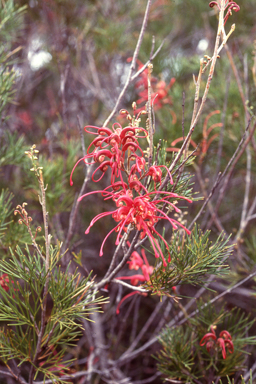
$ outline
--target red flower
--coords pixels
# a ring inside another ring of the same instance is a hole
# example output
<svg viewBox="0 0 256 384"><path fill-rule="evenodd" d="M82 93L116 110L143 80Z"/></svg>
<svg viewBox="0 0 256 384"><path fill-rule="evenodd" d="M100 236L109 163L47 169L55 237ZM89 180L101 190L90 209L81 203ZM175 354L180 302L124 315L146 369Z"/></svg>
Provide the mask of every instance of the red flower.
<svg viewBox="0 0 256 384"><path fill-rule="evenodd" d="M91 228L97 220L110 214L119 224L111 230L104 239L100 249L100 256L103 256L103 247L106 240L113 231L119 232L116 239L116 245L118 245L123 232L126 232L129 224L141 232L140 238L143 238L147 235L155 252L155 258L161 256L165 267L167 265L158 242L154 235L155 234L162 239L168 250L169 248L167 243L160 233L155 230L155 225L159 220L164 219L169 221L174 229L177 229L179 225L189 234L191 233L179 222L167 216L158 206L161 203L169 204L177 212L181 211L172 203L168 200L171 198L181 198L191 202L191 200L171 192L158 191L146 193L133 198L133 196L131 189L123 190L119 192L97 191L91 192L84 195L79 198L79 201L86 196L95 193L101 193L108 198L112 198L115 202L118 208L114 211L99 213L91 222L85 233L88 234ZM154 200L154 199L155 194L160 194L164 197Z"/></svg>
<svg viewBox="0 0 256 384"><path fill-rule="evenodd" d="M163 266L167 265L162 251L158 241L153 235L157 235L164 243L167 249L170 249L167 243L160 233L156 231L155 226L161 219L168 220L174 229L181 227L189 234L191 233L181 224L167 215L160 207L168 205L177 212L181 212L169 199L183 199L192 202L187 197L180 196L175 193L162 191L157 191L157 184L161 185L162 177L162 168L165 168L170 179L170 183L173 184L172 177L168 169L165 165L153 165L146 169L146 161L144 157L144 153L140 147L138 139L147 138L147 131L143 128L139 127L139 115L132 118L126 110L122 110L121 113L126 116L131 124L123 129L119 123L113 124L112 130L106 127L85 126L85 131L92 134L96 135L96 137L89 146L87 151L87 155L78 161L74 167L71 174L70 180L71 186L73 172L79 162L92 158L92 163L98 163L98 166L92 175L92 180L96 182L102 178L109 167L111 168L111 178L110 185L103 190L95 191L87 193L79 198L79 202L86 196L96 193L101 193L105 200L112 199L116 205L116 210L107 212L103 212L94 217L85 233L88 234L91 228L96 221L106 216L111 215L118 224L110 231L104 239L100 249L100 256L103 256L103 247L106 240L112 232L117 231L116 245L118 245L123 234L130 225L132 229L139 229L141 238L148 237L155 253L156 257L162 256ZM154 185L154 191L149 192L146 187L142 183L142 179L153 179ZM94 178L99 169L103 174L97 179ZM124 181L123 176L127 178L127 182ZM94 131L87 131L91 127ZM143 135L139 134L143 131Z"/></svg>
<svg viewBox="0 0 256 384"><path fill-rule="evenodd" d="M155 111L161 108L166 104L172 105L172 100L170 96L168 96L169 91L175 82L175 78L172 78L169 84L167 85L165 81L162 80L158 81L154 86L154 82L152 85L153 91L151 95L152 101L152 105L154 104ZM137 101L137 105L138 104L146 103L148 99L148 84L145 88L145 83L143 82L145 89L142 90L138 93L140 97ZM142 108L137 110L137 112L141 110Z"/></svg>
<svg viewBox="0 0 256 384"><path fill-rule="evenodd" d="M227 10L226 14L224 18L224 25L226 24L226 20L227 22L229 16L232 15L232 10L236 12L237 12L241 9L240 8L236 2L230 0L226 0L225 7L225 11ZM220 7L218 1L211 1L209 4L210 7L214 7L216 5L220 11Z"/></svg>
<svg viewBox="0 0 256 384"><path fill-rule="evenodd" d="M133 270L131 269L137 270L142 267L144 263L142 258L141 257L138 252L134 251L131 255L130 260L126 263L129 264L129 269ZM131 245L129 244L131 243L127 242L129 246ZM145 253L145 252L143 249L142 251Z"/></svg>
<svg viewBox="0 0 256 384"><path fill-rule="evenodd" d="M226 359L226 346L231 354L234 352L234 346L232 340L232 338L229 332L225 330L223 331L219 334L219 338L217 339L215 331L213 326L211 325L210 330L211 328L211 332L206 334L202 339L200 342L200 346L204 346L206 343L206 347L208 352L217 346L218 348L219 346L222 352L223 359Z"/></svg>
<svg viewBox="0 0 256 384"><path fill-rule="evenodd" d="M222 123L215 123L213 124L208 128L207 129L208 121L212 116L221 112L218 110L214 110L216 111L213 111L207 115L204 121L203 128L203 138L200 144L200 146L199 150L194 153L195 155L199 155L199 163L202 163L203 160L206 155L211 144L215 138L219 136L219 133L216 133L209 138L209 136L213 129L218 127L222 127ZM172 147L166 149L167 152L177 152L181 149L173 147L179 142L183 142L185 138L181 137L172 142L171 145ZM190 143L196 150L197 146L197 145L191 138Z"/></svg>
<svg viewBox="0 0 256 384"><path fill-rule="evenodd" d="M171 79L168 86L164 80L159 80L155 77L151 75L151 85L152 89L151 98L151 104L154 105L155 110L161 109L166 104L173 105L172 99L169 95L169 91L175 82L175 78ZM136 83L136 88L138 89L138 93L139 99L137 100L137 104L147 103L148 99L148 67L140 74L140 79ZM173 120L173 124L175 124L177 119L175 113L172 111L170 111ZM144 65L141 61L137 60L138 67L138 71L142 69ZM146 111L144 106L137 109L136 110L137 113L142 111ZM133 58L128 58L127 61L130 62Z"/></svg>
<svg viewBox="0 0 256 384"><path fill-rule="evenodd" d="M200 342L200 346L204 346L206 343L207 342L210 340L210 341L215 340L217 339L215 331L213 326L212 325L210 326L211 332L208 333L204 335Z"/></svg>
<svg viewBox="0 0 256 384"><path fill-rule="evenodd" d="M8 274L4 273L1 277L0 275L0 284L3 289L7 292L9 291L9 284L10 280L9 279ZM13 281L12 282L13 284Z"/></svg>
<svg viewBox="0 0 256 384"><path fill-rule="evenodd" d="M97 136L88 147L87 154L76 163L71 173L70 180L70 184L73 185L72 178L73 173L77 165L82 161L88 164L86 160L92 157L94 163L99 163L99 165L94 172L91 179L96 182L100 181L109 167L112 169L111 178L111 184L115 182L115 178L119 176L122 180L122 175L121 171L124 171L124 167L126 152L127 152L129 158L136 159L137 167L142 165L144 159L136 154L137 149L143 156L143 152L138 143L138 138L144 138L148 135L146 130L144 128L129 126L122 128L118 122L112 125L112 130L106 127L87 126L84 128L85 132L93 134ZM95 176L98 171L102 171L102 175L95 181ZM96 132L88 131L88 128L96 129ZM142 130L145 134L143 136L138 135ZM95 148L90 152L91 147Z"/></svg>
<svg viewBox="0 0 256 384"><path fill-rule="evenodd" d="M137 274L129 276L124 276L118 277L115 279L122 280L130 280L132 285L136 286L140 282L150 281L150 276L153 272L153 267L149 265L144 249L141 250L142 258L135 250L131 255L130 260L126 263L129 264L129 269L133 269L137 270L141 267L142 274ZM125 300L130 297L136 294L143 294L139 291L135 291L128 294L121 299L117 307L116 312L118 315L120 307ZM144 295L148 295L145 292ZM130 245L129 241L127 244Z"/></svg>
<svg viewBox="0 0 256 384"><path fill-rule="evenodd" d="M162 176L162 172L160 168L163 167L167 170L167 172L169 175L170 179L170 183L173 184L172 176L171 175L168 169L165 165L160 165L156 166L151 166L145 176L151 176L154 182L154 187L156 191L156 183L158 183L161 185Z"/></svg>

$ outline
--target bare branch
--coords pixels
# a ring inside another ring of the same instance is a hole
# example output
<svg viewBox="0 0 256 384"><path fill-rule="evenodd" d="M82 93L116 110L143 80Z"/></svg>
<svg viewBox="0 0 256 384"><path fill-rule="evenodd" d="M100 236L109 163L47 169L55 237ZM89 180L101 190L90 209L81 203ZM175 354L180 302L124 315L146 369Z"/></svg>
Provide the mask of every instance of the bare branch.
<svg viewBox="0 0 256 384"><path fill-rule="evenodd" d="M103 125L106 126L115 114L117 112L118 108L131 81L131 77L134 70L135 70L136 62L142 42L144 34L146 30L147 23L149 14L149 10L151 5L151 0L148 0L141 29L140 33L135 50L133 56L128 75L124 86L120 94L112 111L108 117L105 121Z"/></svg>
<svg viewBox="0 0 256 384"><path fill-rule="evenodd" d="M134 286L127 283L121 280L115 279L114 279L110 281L124 286L132 290L144 293L146 293L149 291L145 289L140 287L141 286Z"/></svg>

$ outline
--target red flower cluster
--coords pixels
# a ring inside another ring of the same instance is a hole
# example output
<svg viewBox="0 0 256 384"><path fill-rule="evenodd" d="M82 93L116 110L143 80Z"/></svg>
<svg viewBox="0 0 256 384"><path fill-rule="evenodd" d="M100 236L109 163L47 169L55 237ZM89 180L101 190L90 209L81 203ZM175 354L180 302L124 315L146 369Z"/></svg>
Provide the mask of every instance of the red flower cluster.
<svg viewBox="0 0 256 384"><path fill-rule="evenodd" d="M195 156L199 155L199 163L203 163L202 162L207 153L209 148L213 141L214 140L219 136L219 132L214 134L209 138L209 136L213 129L217 128L218 127L222 127L222 123L216 123L212 124L209 128L207 128L208 122L211 117L212 116L216 114L220 114L220 110L216 110L211 112L206 116L206 117L204 121L203 128L203 138L200 144L200 146L199 150L194 153ZM175 145L180 142L184 141L183 137L180 137L173 141L171 144L172 147L166 149L167 152L177 152L181 149L175 147ZM197 146L197 145L191 138L190 143L196 150Z"/></svg>
<svg viewBox="0 0 256 384"><path fill-rule="evenodd" d="M173 104L172 99L169 95L169 92L175 82L175 78L171 78L168 86L164 80L159 80L155 77L151 76L151 84L153 92L151 93L152 105L154 102L154 109L157 110L161 109L165 104L171 105ZM138 93L139 98L137 101L137 105L148 102L148 70L147 68L140 74L140 79L136 82L136 86ZM171 113L173 120L174 125L176 121L176 115L172 110ZM144 65L137 59L138 67L139 71ZM143 106L135 111L140 112L146 108ZM131 61L131 58L128 58L127 62Z"/></svg>
<svg viewBox="0 0 256 384"><path fill-rule="evenodd" d="M145 129L131 126L128 126L123 129L119 122L112 125L112 130L106 127L87 126L84 128L85 132L93 134L97 136L92 142L88 148L87 155L78 161L72 171L70 181L71 185L73 184L72 179L72 175L75 168L80 161L84 161L89 158L93 158L93 163L99 163L99 165L94 172L91 179L96 182L102 179L109 166L112 170L111 177L111 184L115 183L115 178L118 177L122 178L121 170L124 170L125 156L128 151L130 160L137 160L135 166L140 172L144 167L145 163L143 161L144 159L135 154L138 149L143 156L143 152L140 147L137 139L146 137L147 133ZM97 171L101 171L102 175L96 180L94 178ZM96 130L96 132L88 131L88 128L92 128ZM137 134L141 131L146 134L142 136ZM90 152L91 147L95 148Z"/></svg>
<svg viewBox="0 0 256 384"><path fill-rule="evenodd" d="M237 12L241 9L240 8L236 2L230 0L226 0L225 7L226 14L224 18L224 25L225 25L230 15L232 15L232 11L233 9L236 13ZM220 6L218 2L219 1L211 1L209 4L209 5L211 8L215 6L216 5L220 11Z"/></svg>
<svg viewBox="0 0 256 384"><path fill-rule="evenodd" d="M134 251L131 255L130 260L126 263L129 264L129 269L138 271L137 270L141 269L142 273L130 276L127 276L117 277L117 279L122 280L130 280L132 285L136 286L140 282L148 281L150 280L150 276L153 272L153 267L149 265L144 249L141 250L142 258L137 251ZM130 246L129 242L126 243Z"/></svg>
<svg viewBox="0 0 256 384"><path fill-rule="evenodd" d="M105 200L112 199L116 205L116 210L98 214L91 222L85 233L88 234L91 228L96 221L110 214L118 224L109 232L103 241L100 251L100 256L103 256L103 247L108 236L115 231L118 233L115 244L119 244L120 239L124 232L126 232L129 225L133 228L141 231L141 238L148 236L155 253L156 257L162 256L163 264L167 265L162 252L159 242L154 236L156 234L164 243L168 250L168 244L158 231L154 227L162 219L169 221L174 229L181 227L189 234L191 233L182 224L171 218L161 209L162 205L167 205L173 208L177 212L181 212L169 199L183 199L192 202L187 198L171 192L157 190L157 185L161 185L162 175L162 168L164 168L169 176L171 185L173 183L171 175L168 169L165 165L156 165L150 166L147 170L147 164L138 140L146 138L148 134L146 130L138 126L140 113L137 117L132 119L127 111L122 110L122 115L126 114L130 124L124 128L118 123L113 124L112 130L106 127L85 126L85 132L97 135L88 148L86 156L85 156L77 162L72 171L70 181L72 186L72 177L74 170L79 162L83 161L88 164L87 159L92 159L91 164L97 163L97 167L92 176L92 180L96 182L100 181L109 167L111 170L111 181L109 186L103 190L94 191L85 194L79 198L79 201L86 196L96 193L101 193ZM149 191L146 187L150 177L154 184L154 190ZM94 178L98 171L102 173L97 179ZM90 127L95 131L88 131ZM124 182L124 175L126 179Z"/></svg>
<svg viewBox="0 0 256 384"><path fill-rule="evenodd" d="M138 252L134 251L131 255L130 260L126 263L129 264L129 269L133 270L131 269L137 270L140 268L142 272L142 274L138 274L130 276L124 276L118 277L115 279L122 280L130 280L132 285L136 286L140 282L150 281L150 276L153 272L153 267L149 265L144 249L141 250L142 257L140 256ZM118 304L116 311L118 315L120 311L120 307L125 300L130 297L136 294L139 294L147 296L147 294L146 293L142 293L138 291L133 291L122 298ZM128 241L128 245L130 245Z"/></svg>
<svg viewBox="0 0 256 384"><path fill-rule="evenodd" d="M3 289L7 292L9 291L9 282L10 282L8 274L4 273L1 277L0 275L0 284ZM13 284L13 281L12 282Z"/></svg>
<svg viewBox="0 0 256 384"><path fill-rule="evenodd" d="M137 286L140 282L142 283L150 280L150 276L153 272L154 268L150 266L145 253L144 249L142 249L141 252L142 258L137 251L132 252L130 259L127 263L129 265L129 269L138 271L137 270L141 269L142 274L137 274L129 276L121 276L116 278L116 279L121 280L130 280L131 284L135 286ZM130 297L136 294L140 294L147 297L147 293L142 293L139 291L133 291L122 298L119 303L116 310L116 313L119 314L119 311L120 307L125 300ZM172 287L173 291L176 292L176 286ZM127 242L128 246L130 246L130 242Z"/></svg>
<svg viewBox="0 0 256 384"><path fill-rule="evenodd" d="M200 342L200 346L204 346L206 343L206 348L208 352L209 352L217 346L218 348L219 346L222 351L223 360L224 359L226 359L226 345L231 355L234 351L234 347L230 333L228 331L224 330L219 334L218 340L213 326L211 325L210 330L211 328L211 332L208 333L204 335L204 336Z"/></svg>

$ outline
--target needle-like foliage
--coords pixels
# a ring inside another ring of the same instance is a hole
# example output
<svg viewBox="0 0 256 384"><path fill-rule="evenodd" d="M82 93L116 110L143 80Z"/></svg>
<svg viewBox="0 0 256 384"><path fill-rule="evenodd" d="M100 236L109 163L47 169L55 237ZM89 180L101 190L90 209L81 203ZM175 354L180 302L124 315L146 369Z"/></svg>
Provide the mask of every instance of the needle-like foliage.
<svg viewBox="0 0 256 384"><path fill-rule="evenodd" d="M12 194L7 191L3 190L2 189L0 196L0 240L4 235L8 225L11 221L10 222L9 218L12 213L12 210L11 201L13 197Z"/></svg>
<svg viewBox="0 0 256 384"><path fill-rule="evenodd" d="M147 287L152 289L153 293L164 294L170 294L173 286L183 284L204 285L208 274L214 274L219 275L227 273L229 268L225 262L232 251L232 246L228 244L228 240L222 233L215 242L210 241L210 231L203 232L195 226L193 230L189 236L184 233L175 233L172 240L172 245L170 255L171 261L164 267L160 260L150 277L150 281L146 283ZM170 257L166 254L166 260Z"/></svg>
<svg viewBox="0 0 256 384"><path fill-rule="evenodd" d="M210 303L205 304L201 303L198 308L199 313L197 317L192 319L188 319L185 325L178 326L175 328L166 327L159 338L162 347L160 351L156 356L158 362L158 368L168 380L179 379L184 384L188 380L192 383L198 383L197 379L202 383L208 383L209 377L217 377L224 378L228 375L231 375L242 368L249 345L256 345L256 336L251 337L247 335L255 320L234 309L228 313L224 308L220 309L218 313L212 309ZM230 345L224 345L225 334L228 334L230 338ZM204 336L208 341L208 345L201 341ZM209 332L215 329L214 334ZM232 349L228 348L232 343Z"/></svg>

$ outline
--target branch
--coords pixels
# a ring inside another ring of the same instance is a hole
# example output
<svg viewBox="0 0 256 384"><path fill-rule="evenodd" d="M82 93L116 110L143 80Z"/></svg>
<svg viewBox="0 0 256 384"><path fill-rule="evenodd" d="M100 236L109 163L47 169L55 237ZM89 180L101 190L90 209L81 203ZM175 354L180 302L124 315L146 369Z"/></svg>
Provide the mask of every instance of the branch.
<svg viewBox="0 0 256 384"><path fill-rule="evenodd" d="M46 209L46 198L45 194L46 188L44 185L43 174L41 169L39 169L39 184L41 191L41 201L43 216L44 225L45 239L45 252L46 250L45 267L46 279L44 289L42 305L41 314L41 323L40 330L38 336L37 344L35 354L33 359L33 363L31 366L29 376L29 384L33 384L33 377L35 370L36 365L37 367L37 360L41 350L41 345L44 332L46 325L45 316L46 318L46 304L50 275L49 276L50 253L50 240L51 236L49 235L48 228L48 213Z"/></svg>
<svg viewBox="0 0 256 384"><path fill-rule="evenodd" d="M134 286L123 281L118 279L114 279L110 282L113 282L124 286L132 290L137 291L144 293L148 293L148 290L145 289L140 287L141 286Z"/></svg>
<svg viewBox="0 0 256 384"><path fill-rule="evenodd" d="M194 100L194 105L191 122L190 128L187 136L180 150L169 168L169 172L172 171L183 154L184 149L185 151L185 155L189 145L191 136L202 112L207 98L213 76L218 55L219 51L219 46L220 42L221 34L224 29L223 24L224 26L224 20L225 0L221 0L221 4L220 8L219 19L217 34L215 42L215 46L213 55L210 61L211 65L209 72L208 78L200 106L198 110L198 105L200 86L202 73L205 71L206 65L203 69L203 62L204 61L200 60L200 67L198 79L196 83L196 88ZM168 181L168 176L167 174L161 186L160 190L164 188Z"/></svg>
<svg viewBox="0 0 256 384"><path fill-rule="evenodd" d="M162 42L159 47L152 56L150 54L150 59L131 77L131 82L137 78L148 66L148 65L157 55L160 51L164 44L166 40L166 37ZM152 45L153 47L153 44Z"/></svg>
<svg viewBox="0 0 256 384"><path fill-rule="evenodd" d="M246 140L245 140L247 132L249 128L251 121L251 119L250 119L246 128L243 136L234 154L230 160L223 173L220 179L220 181L222 180L227 172L228 169L231 168L230 169L225 179L222 187L219 193L219 196L217 202L215 206L215 212L218 212L218 210L222 201L226 189L232 173L238 161L244 152L253 135L256 128L256 124L255 122L254 126L251 131ZM210 219L212 220L208 223L208 227L210 227L212 223L213 219Z"/></svg>
<svg viewBox="0 0 256 384"><path fill-rule="evenodd" d="M166 297L164 297L162 301L159 301L159 302L150 316L137 336L129 347L125 352L123 355L123 356L127 355L132 351L133 351L141 339L147 331L150 326L159 312L162 308L166 301Z"/></svg>
<svg viewBox="0 0 256 384"><path fill-rule="evenodd" d="M119 264L109 275L105 277L97 284L96 284L94 288L98 291L100 288L104 287L107 283L111 281L121 269L125 264L131 255L132 252L135 244L137 240L139 235L139 231L137 231L134 237L128 250L124 256L122 260ZM123 237L124 239L127 234L126 233ZM121 242L120 241L119 246L121 246ZM125 238L124 242L126 240Z"/></svg>
<svg viewBox="0 0 256 384"><path fill-rule="evenodd" d="M8 368L10 372L6 371L0 370L0 374L2 374L9 377L14 378L21 384L28 384L23 378L18 375L17 375L12 371L10 367L8 367Z"/></svg>
<svg viewBox="0 0 256 384"><path fill-rule="evenodd" d="M255 271L249 275L236 284L232 286L208 302L204 304L201 308L202 309L206 308L207 306L211 305L221 298L225 296L227 294L231 292L237 288L242 285L255 276L256 276L256 271ZM199 311L198 309L194 311L189 315L189 316L178 323L177 325L181 325L186 322L189 318L193 317L200 312ZM170 324L167 325L170 326Z"/></svg>
<svg viewBox="0 0 256 384"><path fill-rule="evenodd" d="M106 126L115 114L116 113L120 103L131 81L131 77L134 70L135 70L136 62L142 42L143 38L146 28L149 14L149 10L151 5L151 0L148 0L147 5L144 16L144 18L140 33L135 50L134 52L132 61L130 67L127 79L123 88L120 94L112 111L108 117L105 121L103 125Z"/></svg>

